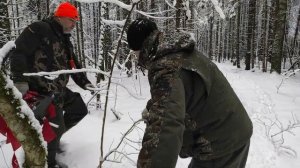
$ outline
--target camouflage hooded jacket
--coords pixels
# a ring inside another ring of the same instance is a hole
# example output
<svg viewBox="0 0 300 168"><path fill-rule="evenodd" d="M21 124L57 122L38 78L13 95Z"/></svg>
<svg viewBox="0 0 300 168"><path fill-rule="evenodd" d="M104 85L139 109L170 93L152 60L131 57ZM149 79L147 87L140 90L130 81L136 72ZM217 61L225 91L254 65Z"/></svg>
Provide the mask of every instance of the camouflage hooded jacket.
<svg viewBox="0 0 300 168"><path fill-rule="evenodd" d="M208 160L220 157L233 152L247 143L252 135L252 124L243 106L226 79L213 62L194 49L195 42L189 34L184 34L162 37L160 32L155 31L144 42L139 58L139 64L148 70L148 78L150 86L151 98L147 104L147 108L148 112L142 113L147 125L143 139L142 148L139 155L137 168L172 168L176 166L178 155L182 157L192 157L203 160Z"/></svg>
<svg viewBox="0 0 300 168"><path fill-rule="evenodd" d="M49 18L38 22L33 23L26 28L16 40L16 49L11 54L11 69L14 82L28 82L30 90L38 92L40 94L56 94L58 99L64 95L69 78L68 74L59 75L56 79L52 80L45 78L47 77L33 76L27 77L23 76L23 73L32 73L44 71L48 72L53 71L71 69L69 61L73 58L77 69L82 68L73 52L73 46L70 41L70 34L64 34L62 26L53 18ZM84 88L84 86L90 82L84 73L77 73L70 75L73 79L80 87Z"/></svg>

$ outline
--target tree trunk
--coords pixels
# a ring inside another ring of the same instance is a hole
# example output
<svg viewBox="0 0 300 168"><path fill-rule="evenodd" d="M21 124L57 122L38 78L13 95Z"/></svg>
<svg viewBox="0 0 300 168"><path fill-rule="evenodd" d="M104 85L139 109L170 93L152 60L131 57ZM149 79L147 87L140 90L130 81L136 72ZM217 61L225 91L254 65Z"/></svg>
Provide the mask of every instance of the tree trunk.
<svg viewBox="0 0 300 168"><path fill-rule="evenodd" d="M102 43L103 47L103 70L105 71L109 71L111 68L111 59L109 55L109 51L111 50L112 43L110 30L109 30L108 26L105 26L103 31L104 31L103 35L103 39ZM110 4L103 4L104 15L102 16L106 19L108 19L109 16L108 15L109 11L108 6Z"/></svg>
<svg viewBox="0 0 300 168"><path fill-rule="evenodd" d="M1 33L0 38L0 48L8 41L10 40L10 23L8 17L8 13L7 0L0 0L0 35Z"/></svg>
<svg viewBox="0 0 300 168"><path fill-rule="evenodd" d="M213 52L213 46L212 48L213 40L213 33L214 19L214 15L212 15L209 19L209 52L208 56L210 60L212 60Z"/></svg>
<svg viewBox="0 0 300 168"><path fill-rule="evenodd" d="M82 12L82 7L80 3L78 3L79 10L80 20L79 25L80 23L80 33L81 41L80 39L81 45L81 63L84 69L85 66L86 67L85 61L85 57L84 50L85 49L84 42L84 32L83 27Z"/></svg>
<svg viewBox="0 0 300 168"><path fill-rule="evenodd" d="M274 32L274 16L275 14L274 5L277 3L273 1L268 2L270 3L266 3L267 8L266 15L266 22L267 20L266 27L266 33L265 50L265 56L269 63L270 62L272 61L273 50Z"/></svg>
<svg viewBox="0 0 300 168"><path fill-rule="evenodd" d="M260 31L260 39L258 43L258 58L261 62L262 60L262 70L263 72L267 72L267 61L268 63L266 52L267 48L267 45L266 45L268 37L267 36L268 31L267 22L268 22L267 18L268 14L268 10L267 1L263 0L260 2L262 3L261 6L261 17L260 22L261 20Z"/></svg>
<svg viewBox="0 0 300 168"><path fill-rule="evenodd" d="M177 0L176 3L175 8L176 6L176 19L175 17L176 21L175 27L176 25L176 29L178 32L181 24L181 19L182 21L181 16L182 11L181 7L182 9L182 4L183 0Z"/></svg>
<svg viewBox="0 0 300 168"><path fill-rule="evenodd" d="M253 35L253 57L251 57L251 68L254 68L255 66L255 64L257 60L257 56L258 44L257 46L258 42L259 26L259 11L260 1L258 0L256 0L256 5L255 9L256 7L255 16L255 25Z"/></svg>
<svg viewBox="0 0 300 168"><path fill-rule="evenodd" d="M292 45L292 53L291 57L296 56L297 54L296 46L297 42L298 34L299 34L300 20L300 8L298 10L298 15L296 25L296 27L293 40ZM295 63L292 63L291 66L293 67L290 67L294 69L294 67L292 65ZM300 51L299 47L298 50ZM300 56L299 54L298 57ZM300 7L300 5L298 6Z"/></svg>
<svg viewBox="0 0 300 168"><path fill-rule="evenodd" d="M223 20L220 19L219 22L220 26L219 27L219 38L218 53L218 59L217 59L220 64L223 50Z"/></svg>
<svg viewBox="0 0 300 168"><path fill-rule="evenodd" d="M281 72L281 65L283 53L283 45L285 33L285 26L286 14L287 4L287 0L278 0L278 3L276 8L276 12L277 18L275 22L276 27L275 30L274 49L274 53L271 61L271 72L275 71L276 72L280 74Z"/></svg>
<svg viewBox="0 0 300 168"><path fill-rule="evenodd" d="M233 39L232 21L234 19L230 18L229 18L229 30L228 30L229 32L228 37L228 41L227 46L228 50L227 59L229 60L232 56L233 52L232 54L232 46L231 48L233 41L232 37Z"/></svg>
<svg viewBox="0 0 300 168"><path fill-rule="evenodd" d="M236 34L237 32L236 39L237 40L236 47L236 64L237 68L240 68L240 17L241 13L240 15L241 11L241 0L238 0L238 5L237 20L237 25Z"/></svg>
<svg viewBox="0 0 300 168"><path fill-rule="evenodd" d="M218 56L218 61L220 64L222 56L222 55L224 48L223 49L224 41L223 29L225 22L224 20L220 18L219 21L220 25L219 30L219 44L218 48L219 46L218 53L219 51ZM222 2L222 8L224 8L224 0L220 1Z"/></svg>
<svg viewBox="0 0 300 168"><path fill-rule="evenodd" d="M23 165L24 168L45 167L46 163L46 149L43 147L42 142L36 129L34 129L28 117L20 112L20 108L18 108L20 104L19 100L15 99L11 89L6 88L7 84L6 80L3 75L3 71L0 71L0 116L5 120L7 125L21 144L24 150L25 154L25 161Z"/></svg>
<svg viewBox="0 0 300 168"><path fill-rule="evenodd" d="M80 22L77 22L76 25L76 37L77 41L76 45L77 47L77 51L76 53L78 57L79 62L82 64L82 55L81 48L80 43L81 45L80 40L81 42L80 35ZM79 8L77 7L81 4L76 1L75 4L76 7ZM81 14L81 12L79 18L83 17L81 15Z"/></svg>
<svg viewBox="0 0 300 168"><path fill-rule="evenodd" d="M247 51L246 55L245 62L246 65L245 70L250 70L251 64L251 59L253 56L253 51L254 49L253 44L254 44L253 40L255 25L255 14L256 4L256 0L250 0L249 3L249 9L248 22L247 39Z"/></svg>
<svg viewBox="0 0 300 168"><path fill-rule="evenodd" d="M218 55L219 43L219 34L220 20L221 19L217 18L216 23L216 27L215 40L216 38L215 42L216 40L215 45L215 49L214 58L213 59L217 60L218 59Z"/></svg>

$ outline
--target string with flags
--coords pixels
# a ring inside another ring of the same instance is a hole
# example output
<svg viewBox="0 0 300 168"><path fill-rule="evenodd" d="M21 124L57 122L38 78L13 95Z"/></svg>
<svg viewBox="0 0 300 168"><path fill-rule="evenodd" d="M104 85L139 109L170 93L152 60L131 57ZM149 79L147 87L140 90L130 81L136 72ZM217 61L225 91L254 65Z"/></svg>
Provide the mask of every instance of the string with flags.
<svg viewBox="0 0 300 168"><path fill-rule="evenodd" d="M4 119L0 115L0 134L4 135L6 138L6 144L10 143L14 152L13 154L12 161L11 163L13 168L20 168L15 152L21 147L21 144L14 135L10 128L7 125ZM55 118L56 114L55 107L53 103L50 103L48 107L47 108L47 114L43 119L42 133L44 140L48 143L55 139L56 135L50 124L49 119ZM36 100L35 97L39 95L35 92L29 91L23 96L23 98L32 109L33 107L34 101Z"/></svg>

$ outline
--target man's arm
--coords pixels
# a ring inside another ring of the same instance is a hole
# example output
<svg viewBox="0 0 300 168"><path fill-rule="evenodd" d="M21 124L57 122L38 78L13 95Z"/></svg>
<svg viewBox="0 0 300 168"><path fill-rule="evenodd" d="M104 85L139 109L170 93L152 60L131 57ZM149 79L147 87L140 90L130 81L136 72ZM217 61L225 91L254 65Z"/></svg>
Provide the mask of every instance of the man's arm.
<svg viewBox="0 0 300 168"><path fill-rule="evenodd" d="M34 56L34 53L37 48L40 41L40 40L35 31L33 30L37 29L37 24L33 24L24 29L24 30L20 35L15 42L16 46L16 48L12 50L9 54L11 70L11 77L15 84L15 85L19 90L24 95L29 88L28 83L28 78L24 76L23 77L23 73L31 71L30 70L31 62Z"/></svg>
<svg viewBox="0 0 300 168"><path fill-rule="evenodd" d="M182 143L184 128L185 106L185 96L183 84L176 70L175 71L165 68L161 70L153 72L149 72L149 81L151 88L151 102L147 105L149 112L143 115L144 119L146 120L147 124L143 140L142 148L139 155L137 167L151 167L155 168L166 167L175 167Z"/></svg>
<svg viewBox="0 0 300 168"><path fill-rule="evenodd" d="M14 82L26 82L27 78L22 75L24 73L29 71L30 65L30 59L33 59L35 50L37 49L39 41L39 39L33 29L34 25L31 25L24 29L24 30L20 35L15 41L16 47L10 54L10 60L11 66L12 78Z"/></svg>
<svg viewBox="0 0 300 168"><path fill-rule="evenodd" d="M71 74L71 76L75 83L79 86L84 89L86 89L86 85L88 84L92 84L91 83L88 79L86 75L86 73L80 72L82 73L77 73ZM77 69L81 69L82 67L74 53L73 54L73 60L75 64L76 68Z"/></svg>

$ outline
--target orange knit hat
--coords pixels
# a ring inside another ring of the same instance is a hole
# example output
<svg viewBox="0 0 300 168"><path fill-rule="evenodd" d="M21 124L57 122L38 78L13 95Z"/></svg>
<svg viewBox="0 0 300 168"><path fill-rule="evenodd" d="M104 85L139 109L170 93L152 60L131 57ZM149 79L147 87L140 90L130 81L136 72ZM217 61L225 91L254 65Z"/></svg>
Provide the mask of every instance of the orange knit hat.
<svg viewBox="0 0 300 168"><path fill-rule="evenodd" d="M64 2L60 4L57 8L54 14L54 16L59 17L67 17L75 20L79 20L78 12L75 6L68 2Z"/></svg>

